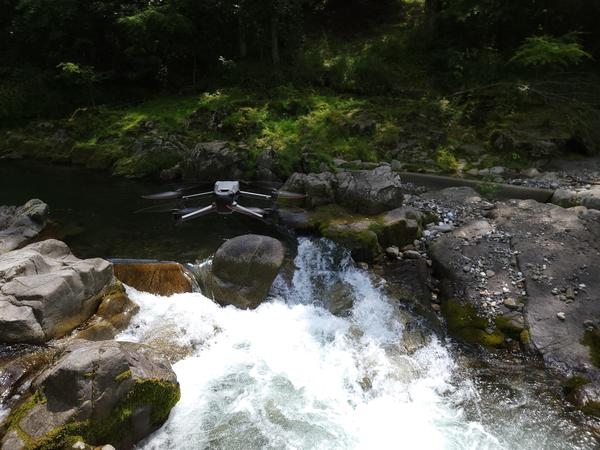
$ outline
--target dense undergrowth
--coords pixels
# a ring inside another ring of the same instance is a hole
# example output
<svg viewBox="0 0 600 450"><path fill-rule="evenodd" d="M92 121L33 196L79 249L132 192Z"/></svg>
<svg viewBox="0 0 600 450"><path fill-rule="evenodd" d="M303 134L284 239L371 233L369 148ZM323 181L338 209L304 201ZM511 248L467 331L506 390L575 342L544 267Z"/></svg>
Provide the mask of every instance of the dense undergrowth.
<svg viewBox="0 0 600 450"><path fill-rule="evenodd" d="M500 151L493 146L495 141L504 131L528 139L569 141L575 150L594 151L596 110L576 101L557 101L549 93L515 82L507 82L473 91L447 96L429 94L362 95L338 92L325 88L300 88L284 85L268 90L228 88L184 96L160 96L147 101L122 107L81 108L66 118L58 120L38 120L0 133L0 154L6 157L32 157L105 169L127 176L153 176L177 163L199 142L222 140L230 142L245 157L249 171L258 155L267 150L275 152L282 177L299 168L301 162L315 171L322 163L329 165L334 158L372 162L398 160L408 168L452 172L477 160L485 166L499 164L518 167L527 165L534 156L519 148Z"/></svg>
<svg viewBox="0 0 600 450"><path fill-rule="evenodd" d="M419 18L417 6L403 6L401 15L351 35L331 33L309 35L290 63L276 68L266 62L223 60L219 69L191 88L144 91L136 89L128 94L107 95L104 84L67 87L58 79L49 86L39 83L43 90L36 119L31 119L31 101L25 94L36 83L25 76L11 85L11 80L0 82L0 116L19 116L9 112L19 110L30 117L17 121L5 120L0 126L0 158L34 158L109 170L115 174L138 177L153 176L185 159L197 143L217 140L226 141L244 157L247 176L252 176L257 158L266 151L275 155L278 177L282 178L297 170L317 170L339 158L349 161L398 161L404 169L451 173L496 165L518 168L529 166L533 161L563 153L576 156L597 152L600 139L600 79L589 73L595 64L567 73L554 66L517 67L508 55L489 48L471 52L432 45L415 22ZM521 49L524 56L536 55L537 41ZM83 106L63 114L69 104Z"/></svg>

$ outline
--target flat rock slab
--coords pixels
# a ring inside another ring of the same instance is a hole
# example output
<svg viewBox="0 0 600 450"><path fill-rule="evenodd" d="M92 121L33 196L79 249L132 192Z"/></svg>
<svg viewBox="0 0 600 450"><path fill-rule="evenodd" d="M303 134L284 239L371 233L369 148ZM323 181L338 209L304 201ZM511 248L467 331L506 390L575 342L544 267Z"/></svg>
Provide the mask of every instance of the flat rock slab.
<svg viewBox="0 0 600 450"><path fill-rule="evenodd" d="M582 343L586 329L584 322L591 321L595 327L599 326L600 308L600 222L594 219L586 220L573 211L552 205L528 201L520 201L501 205L495 212L495 223L512 234L511 243L525 280L527 293L526 320L529 327L532 342L544 357L546 362L567 372L575 369L584 371L591 368L590 348ZM565 320L559 319L558 313L564 313Z"/></svg>
<svg viewBox="0 0 600 450"><path fill-rule="evenodd" d="M596 216L583 214L579 210L563 208L530 200L512 201L498 204L482 218L477 219L437 239L430 247L431 256L442 279L446 297L452 297L472 307L479 317L486 319L478 324L483 328L497 326L497 316L504 315L510 326L517 329L523 325L529 330L527 340L543 357L546 363L568 376L578 372L592 379L599 379L591 347L584 343L586 333L596 332L600 326L600 223ZM512 317L521 313L523 317Z"/></svg>
<svg viewBox="0 0 600 450"><path fill-rule="evenodd" d="M65 243L55 240L46 240L0 255L0 342L11 343L41 343L51 339L63 336L94 314L103 296L112 285L114 279L112 265L107 261L100 259L90 259L82 260L75 257Z"/></svg>

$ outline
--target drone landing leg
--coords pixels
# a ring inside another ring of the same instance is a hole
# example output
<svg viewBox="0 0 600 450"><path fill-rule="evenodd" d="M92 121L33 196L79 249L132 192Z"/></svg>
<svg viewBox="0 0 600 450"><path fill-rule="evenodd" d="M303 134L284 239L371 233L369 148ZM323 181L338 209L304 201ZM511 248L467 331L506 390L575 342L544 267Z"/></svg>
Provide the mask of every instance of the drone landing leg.
<svg viewBox="0 0 600 450"><path fill-rule="evenodd" d="M193 219L202 216L206 215L213 212L217 210L217 206L213 204L203 208L201 208L195 211L185 214L179 217L179 219L181 222Z"/></svg>
<svg viewBox="0 0 600 450"><path fill-rule="evenodd" d="M244 207L236 203L233 204L227 207L236 212L260 219L263 219L264 215Z"/></svg>

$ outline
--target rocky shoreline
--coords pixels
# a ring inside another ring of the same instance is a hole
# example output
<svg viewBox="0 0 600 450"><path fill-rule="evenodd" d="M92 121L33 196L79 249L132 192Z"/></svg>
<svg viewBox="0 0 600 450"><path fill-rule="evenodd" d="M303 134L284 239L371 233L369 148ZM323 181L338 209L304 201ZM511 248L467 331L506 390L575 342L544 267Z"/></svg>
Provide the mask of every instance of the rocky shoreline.
<svg viewBox="0 0 600 450"><path fill-rule="evenodd" d="M307 194L307 212L280 215L283 222L299 233L324 236L349 248L356 263L384 278L389 295L424 317L436 332L489 351L538 356L549 370L562 380L564 398L592 417L600 417L600 264L600 210L581 205L539 203L533 200L488 200L469 187L455 187L429 192L405 183L388 164L369 169L292 175L284 189ZM3 206L0 236L8 236L0 256L0 339L4 349L0 355L0 407L11 412L0 417L1 449L56 447L75 444L82 448L106 444L127 449L163 424L179 397L179 385L167 357L157 349L113 340L139 308L128 298L110 262L99 259L79 260L61 241L47 240L31 243L47 222L48 206L36 199L19 208ZM211 264L196 269L194 274L203 292L221 304L254 309L264 300L285 259L285 250L279 240L253 235L231 239L218 250ZM182 274L184 282L168 287L170 293L195 289L195 282L185 281L191 272L175 263L155 264L146 267L120 268L121 276L153 281L162 269ZM593 191L585 185L574 189Z"/></svg>
<svg viewBox="0 0 600 450"><path fill-rule="evenodd" d="M566 397L589 415L600 417L600 362L598 358L600 303L597 293L600 287L600 210L580 205L567 207L528 200L489 201L471 188L457 187L415 194L412 185L406 191L399 185L393 172L383 166L370 171L377 174L378 185L399 188L394 210L375 216L356 215L354 211L326 204L323 193L333 192L326 200L335 202L336 178L327 173L292 176L284 188L308 194L308 206L315 206L301 222L309 225L298 229L315 232L347 246L356 260L365 262L375 271L385 275L391 284L402 285L404 292L398 298L414 306L424 316L440 323L434 325L460 341L481 346L492 351L509 351L541 357L547 368L562 378ZM376 202L378 189L367 183L357 188L365 204ZM580 186L579 192L596 192L595 187ZM386 236L395 236L392 243Z"/></svg>

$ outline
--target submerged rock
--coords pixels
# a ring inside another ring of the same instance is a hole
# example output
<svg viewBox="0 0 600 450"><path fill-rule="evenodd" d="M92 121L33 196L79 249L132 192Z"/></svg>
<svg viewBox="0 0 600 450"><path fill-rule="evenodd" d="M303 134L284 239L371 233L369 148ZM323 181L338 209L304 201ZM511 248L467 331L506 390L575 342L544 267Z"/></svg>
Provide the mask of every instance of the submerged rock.
<svg viewBox="0 0 600 450"><path fill-rule="evenodd" d="M6 432L2 440L2 450L12 450L24 448L70 448L74 443L83 439L89 443L99 445L108 443L119 449L127 449L162 425L180 396L179 385L168 361L145 346L133 343L109 341L97 342L77 341L67 348L58 361L39 375L33 382L30 391L13 409L2 425Z"/></svg>
<svg viewBox="0 0 600 450"><path fill-rule="evenodd" d="M111 264L107 261L98 258L82 260L75 257L70 251L66 244L56 240L47 240L32 244L22 249L0 255L0 342L11 343L41 343L56 337L60 337L72 330L95 313L103 297L115 288L115 281Z"/></svg>
<svg viewBox="0 0 600 450"><path fill-rule="evenodd" d="M281 242L274 238L258 235L242 235L229 240L222 245L216 252L210 270L201 272L200 276L204 290L205 295L213 298L222 305L232 305L244 309L253 309L260 305L266 298L273 282L279 271L284 261L284 248Z"/></svg>
<svg viewBox="0 0 600 450"><path fill-rule="evenodd" d="M35 237L45 228L48 217L48 205L38 199L31 199L21 207L9 206L0 206L0 254L5 253L18 248Z"/></svg>
<svg viewBox="0 0 600 450"><path fill-rule="evenodd" d="M115 275L120 281L138 290L152 293L157 295L168 296L177 293L183 293L196 291L197 286L193 274L180 264L175 262L148 262L132 260L116 260L113 262Z"/></svg>

